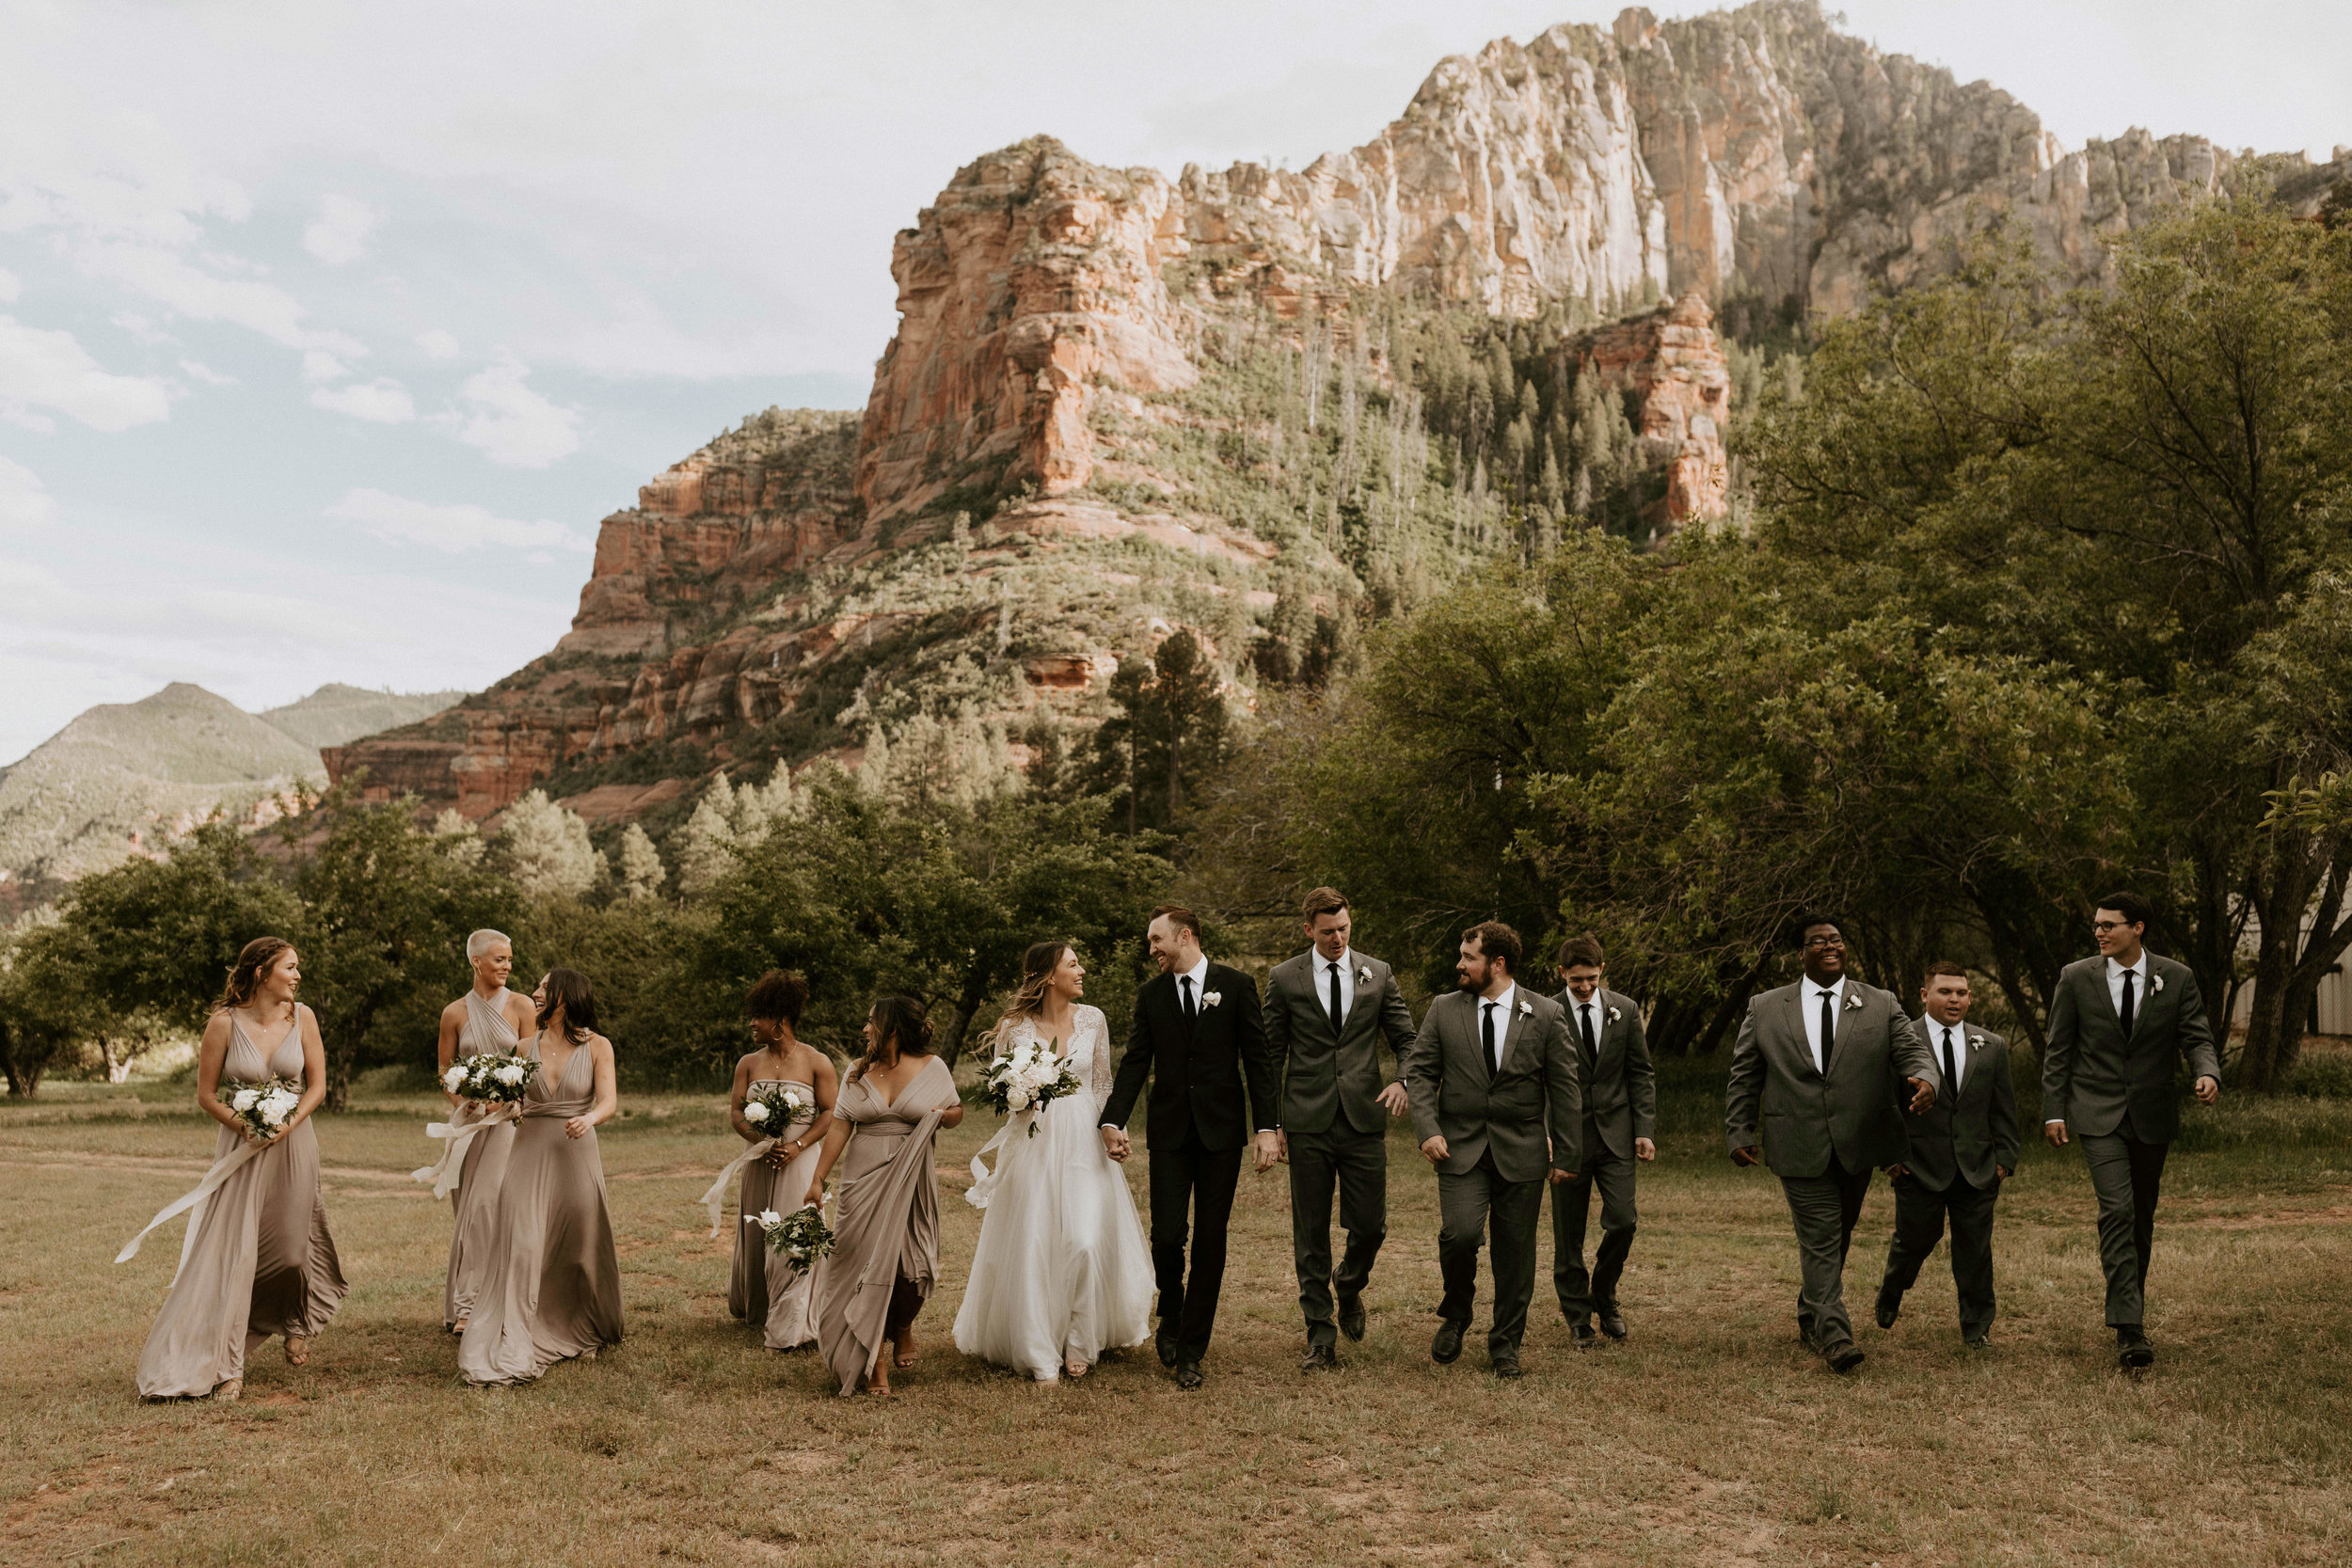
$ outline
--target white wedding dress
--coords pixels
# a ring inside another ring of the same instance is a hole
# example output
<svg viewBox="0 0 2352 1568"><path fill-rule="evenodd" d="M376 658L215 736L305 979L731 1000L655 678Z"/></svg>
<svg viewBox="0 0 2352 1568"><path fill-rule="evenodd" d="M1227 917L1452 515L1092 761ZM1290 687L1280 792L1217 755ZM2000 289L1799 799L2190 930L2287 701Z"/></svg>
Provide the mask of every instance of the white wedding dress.
<svg viewBox="0 0 2352 1568"><path fill-rule="evenodd" d="M1154 1276L1147 1240L1121 1166L1106 1156L1098 1122L1114 1080L1106 1024L1099 1008L1075 1006L1066 1061L1082 1088L1034 1112L1015 1113L973 1164L975 1185L965 1196L985 1212L966 1290L954 1326L954 1342L961 1352L1049 1381L1057 1380L1069 1360L1092 1365L1105 1349L1133 1346L1147 1339ZM1041 1038L1034 1021L1024 1020L998 1045ZM997 1163L991 1172L982 1161L993 1149Z"/></svg>

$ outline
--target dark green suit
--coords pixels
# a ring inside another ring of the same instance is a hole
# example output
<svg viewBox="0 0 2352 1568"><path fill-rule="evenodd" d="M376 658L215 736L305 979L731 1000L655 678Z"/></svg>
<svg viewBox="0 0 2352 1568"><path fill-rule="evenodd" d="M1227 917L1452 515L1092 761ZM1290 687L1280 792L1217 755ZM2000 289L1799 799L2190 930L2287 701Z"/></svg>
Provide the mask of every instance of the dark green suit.
<svg viewBox="0 0 2352 1568"><path fill-rule="evenodd" d="M1295 1270L1310 1344L1336 1345L1334 1286L1340 1304L1360 1296L1385 1235L1386 1114L1376 1099L1390 1078L1381 1067L1380 1043L1385 1037L1400 1064L1416 1030L1389 965L1350 949L1343 958L1343 1018L1335 1027L1331 1011L1329 965L1312 949L1271 970L1263 1001L1267 1047L1281 1079L1280 1125L1288 1149ZM1347 1243L1335 1276L1331 1263L1330 1226L1335 1187Z"/></svg>
<svg viewBox="0 0 2352 1568"><path fill-rule="evenodd" d="M2018 1113L2006 1040L1997 1034L1963 1023L1949 1028L1958 1089L1942 1070L1947 1026L1924 1016L1912 1025L1938 1067L1943 1085L1933 1107L1908 1117L1907 1175L1894 1179L1898 1216L1879 1299L1899 1303L1950 1225L1949 1257L1958 1294L1963 1337L1973 1340L1990 1332L1995 1311L1991 1234L2002 1167L2014 1171L2020 1151Z"/></svg>
<svg viewBox="0 0 2352 1568"><path fill-rule="evenodd" d="M2098 1239L2106 1283L2106 1322L2116 1328L2143 1326L2145 1282L2153 1249L2153 1226L2169 1144L2179 1132L2177 1069L2185 1059L2194 1076L2220 1077L2214 1037L2193 973L2174 960L2146 953L2146 981L2134 983L2134 1024L2127 1037L2117 1008L2105 956L2079 960L2062 970L2051 1008L2042 1078L2043 1118L2066 1121L2071 1135L2082 1145L2099 1203Z"/></svg>

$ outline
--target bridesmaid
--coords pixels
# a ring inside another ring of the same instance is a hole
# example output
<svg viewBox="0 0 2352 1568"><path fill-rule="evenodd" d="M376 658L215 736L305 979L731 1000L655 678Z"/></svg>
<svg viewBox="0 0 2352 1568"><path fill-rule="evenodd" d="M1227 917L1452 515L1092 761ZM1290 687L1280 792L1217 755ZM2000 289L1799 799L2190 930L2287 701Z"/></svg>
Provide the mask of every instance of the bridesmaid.
<svg viewBox="0 0 2352 1568"><path fill-rule="evenodd" d="M488 1264L499 1192L516 1134L513 1110L493 1112L491 1123L468 1140L453 1201L454 1224L446 1270L444 1328L462 1335ZM514 1054L533 1024L531 1000L506 988L513 962L512 942L503 933L485 928L470 933L466 946L475 981L465 996L442 1010L437 1045L438 1072L444 1073L460 1058L483 1053ZM453 1110L462 1110L467 1102L444 1091Z"/></svg>
<svg viewBox="0 0 2352 1568"><path fill-rule="evenodd" d="M310 1119L325 1098L325 1055L315 1016L294 999L300 981L298 956L286 940L262 936L245 945L200 1039L196 1104L223 1126L215 1148L217 1162L248 1139L262 1148L191 1213L178 1274L143 1349L136 1370L139 1395L150 1400L204 1396L232 1402L241 1395L246 1357L274 1335L283 1335L287 1361L306 1366L309 1343L334 1316L346 1291L321 1197L318 1146ZM251 1134L219 1097L223 1083L259 1083L274 1076L300 1082L300 1103L282 1130L266 1139Z"/></svg>
<svg viewBox="0 0 2352 1568"><path fill-rule="evenodd" d="M745 999L754 1037L761 1048L738 1061L729 1106L733 1127L749 1145L774 1137L776 1147L743 1169L739 1213L748 1216L771 1209L786 1213L817 1201L822 1186L817 1176L824 1136L831 1127L837 1091L837 1075L827 1054L797 1039L796 1032L809 991L801 976L771 969L755 983ZM781 1352L814 1340L808 1276L769 1247L758 1227L738 1223L728 1300L731 1315L763 1327L765 1346ZM815 1108L789 1127L762 1129L744 1118L743 1108L751 1094L787 1087L799 1087Z"/></svg>
<svg viewBox="0 0 2352 1568"><path fill-rule="evenodd" d="M491 1262L459 1346L459 1370L476 1385L530 1382L560 1359L593 1356L600 1347L622 1340L623 1316L619 1273L595 1128L615 1114L617 1100L612 1043L596 1030L596 1008L589 981L578 971L561 967L548 973L534 994L538 1030L525 1053L542 1064L527 1088L516 1138L499 1196Z"/></svg>
<svg viewBox="0 0 2352 1568"><path fill-rule="evenodd" d="M889 1370L880 1353L888 1340L898 1369L912 1367L915 1351L913 1323L936 1283L939 1213L933 1144L938 1128L958 1126L965 1114L947 1067L930 1051L930 1031L922 1004L911 997L894 996L877 1002L865 1027L867 1051L850 1071L834 1108L835 1122L825 1140L817 1180L840 1162L834 1249L817 1270L814 1290L818 1344L845 1396L860 1389L889 1395Z"/></svg>

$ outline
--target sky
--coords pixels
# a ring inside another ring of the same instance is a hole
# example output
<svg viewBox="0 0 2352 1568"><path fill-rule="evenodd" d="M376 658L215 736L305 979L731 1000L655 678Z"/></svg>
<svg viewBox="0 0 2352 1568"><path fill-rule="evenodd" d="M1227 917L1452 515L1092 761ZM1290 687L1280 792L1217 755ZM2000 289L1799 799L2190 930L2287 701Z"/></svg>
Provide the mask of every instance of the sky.
<svg viewBox="0 0 2352 1568"><path fill-rule="evenodd" d="M190 0L175 5L0 0L0 762L15 759L84 708L188 679L256 709L333 681L405 690L483 687L548 648L569 625L601 516L633 503L637 485L749 413L772 404L857 408L894 324L891 238L973 156L1041 131L1114 166L1306 162L1375 135L1443 55L1617 12L1570 0L1190 0L1188 5L912 0L341 4L328 0ZM1848 31L2011 91L2070 147L2134 126L2322 157L2352 136L2352 7L2317 0L1845 0Z"/></svg>

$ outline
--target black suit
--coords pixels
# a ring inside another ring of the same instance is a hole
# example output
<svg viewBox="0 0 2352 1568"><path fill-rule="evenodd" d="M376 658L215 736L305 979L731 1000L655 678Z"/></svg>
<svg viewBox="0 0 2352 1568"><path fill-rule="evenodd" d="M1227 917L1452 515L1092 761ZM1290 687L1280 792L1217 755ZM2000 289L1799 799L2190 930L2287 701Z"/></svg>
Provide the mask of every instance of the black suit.
<svg viewBox="0 0 2352 1568"><path fill-rule="evenodd" d="M1178 976L1163 973L1138 990L1130 1037L1100 1121L1123 1129L1149 1082L1146 1128L1151 1180L1152 1239L1163 1338L1171 1338L1177 1362L1197 1362L1204 1355L1213 1327L1227 1254L1227 1231L1243 1154L1252 1131L1275 1128L1277 1082L1255 984L1240 970L1211 962L1189 1018L1181 1004ZM1196 1225L1189 1279L1185 1266L1188 1222Z"/></svg>
<svg viewBox="0 0 2352 1568"><path fill-rule="evenodd" d="M1972 1340L1990 1332L1995 1310L1991 1234L2002 1168L2014 1170L2019 1155L2019 1120L2006 1042L1998 1034L1963 1024L1950 1027L1950 1064L1960 1076L1957 1090L1945 1071L1947 1026L1926 1016L1913 1022L1913 1031L1935 1061L1944 1085L1932 1108L1908 1117L1906 1175L1893 1180L1897 1201L1896 1227L1881 1289L1881 1304L1900 1301L1949 1225L1951 1266L1958 1293L1962 1334Z"/></svg>

